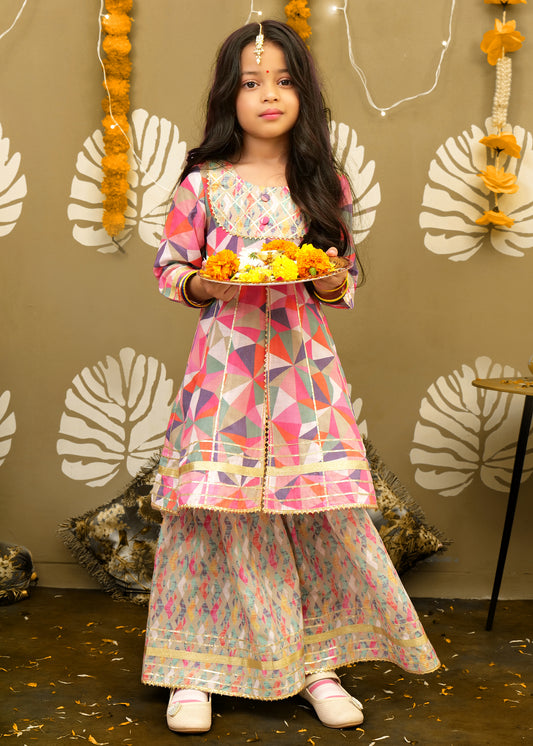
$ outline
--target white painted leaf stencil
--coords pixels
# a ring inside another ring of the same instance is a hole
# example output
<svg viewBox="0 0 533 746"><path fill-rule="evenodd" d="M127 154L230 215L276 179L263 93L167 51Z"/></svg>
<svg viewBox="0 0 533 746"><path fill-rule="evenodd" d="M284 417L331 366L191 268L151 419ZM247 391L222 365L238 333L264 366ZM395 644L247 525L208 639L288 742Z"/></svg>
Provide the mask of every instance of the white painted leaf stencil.
<svg viewBox="0 0 533 746"><path fill-rule="evenodd" d="M488 118L485 131L473 124L470 131L465 131L456 138L450 137L438 149L429 167L428 180L424 190L421 214L419 220L421 228L425 230L424 245L433 253L445 255L452 261L465 261L475 255L487 242L500 253L514 257L522 257L533 241L533 136L521 127L510 128L522 149L520 159L501 156L499 165L504 167L507 172L516 174L519 188L515 194L499 196L499 208L516 222L509 229L493 225L483 226L476 223L486 210L491 209L491 194L478 175L488 165L493 165L491 158L492 151L478 141L493 132L492 121Z"/></svg>
<svg viewBox="0 0 533 746"><path fill-rule="evenodd" d="M139 164L130 149L129 156L130 161L128 203L125 228L117 239L122 246L127 242L136 228L142 241L152 247L157 247L161 236L169 198L181 171L186 152L186 143L179 140L179 129L167 119L149 115L144 109L137 109L131 114L130 140L139 159ZM73 223L73 236L78 243L96 248L100 253L113 253L119 250L102 226L103 196L100 190L103 175L101 163L104 152L103 135L101 130L96 130L85 142L77 158L76 173L72 181L68 217Z"/></svg>
<svg viewBox="0 0 533 746"><path fill-rule="evenodd" d="M116 359L108 355L105 362L99 362L91 368L86 367L74 379L66 394L65 409L60 421L60 438L57 443L57 453L63 457L61 468L64 474L75 480L84 481L89 487L103 486L117 475L123 465L132 477L162 445L173 399L173 381L167 378L165 366L154 358L138 354L132 348L123 348Z"/></svg>
<svg viewBox="0 0 533 746"><path fill-rule="evenodd" d="M363 404L363 400L359 397L352 402L352 406L354 413L355 419L361 436L368 439L368 428L366 419L361 419L361 415Z"/></svg>
<svg viewBox="0 0 533 746"><path fill-rule="evenodd" d="M4 391L0 397L0 466L4 463L10 451L13 437L16 431L16 421L15 414L10 409L10 403L11 395L9 391Z"/></svg>
<svg viewBox="0 0 533 746"><path fill-rule="evenodd" d="M9 138L3 137L2 127L0 123L0 237L8 235L15 227L22 211L23 201L27 193L26 177L20 173L21 161L21 155L17 152L9 155Z"/></svg>
<svg viewBox="0 0 533 746"><path fill-rule="evenodd" d="M511 481L516 444L523 406L523 397L471 386L474 379L520 377L520 373L509 366L493 363L490 358L484 356L476 359L474 366L463 365L447 377L441 376L429 388L421 404L410 456L411 463L416 466L415 480L424 488L437 491L444 496L458 495L471 485L477 475L486 486L498 491L508 492ZM525 460L522 481L526 480L533 471L533 444L529 445Z"/></svg>
<svg viewBox="0 0 533 746"><path fill-rule="evenodd" d="M376 211L381 199L381 195L379 182L374 182L375 162L371 160L364 164L365 150L363 146L357 144L357 133L347 125L343 123L332 122L330 127L332 149L339 164L343 167L350 179L357 201L353 224L353 231L355 243L361 243L368 235L375 221Z"/></svg>

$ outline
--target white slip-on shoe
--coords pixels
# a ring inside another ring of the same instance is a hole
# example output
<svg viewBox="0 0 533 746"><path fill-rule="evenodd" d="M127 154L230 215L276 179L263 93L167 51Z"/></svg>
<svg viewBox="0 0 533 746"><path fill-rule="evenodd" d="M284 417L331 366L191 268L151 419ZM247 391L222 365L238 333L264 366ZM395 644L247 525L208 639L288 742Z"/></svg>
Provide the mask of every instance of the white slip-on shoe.
<svg viewBox="0 0 533 746"><path fill-rule="evenodd" d="M362 723L364 719L363 712L363 705L343 688L340 683L340 679L334 671L329 671L307 675L305 681L305 687L299 694L312 705L320 721L329 728L340 728L356 726ZM331 679L337 683L338 695L321 698L316 698L308 688L314 683L325 679Z"/></svg>
<svg viewBox="0 0 533 746"><path fill-rule="evenodd" d="M170 695L166 716L169 729L176 732L191 733L199 733L208 731L211 727L212 720L211 703L211 696L209 693L207 701L193 701L183 702L173 699L174 693L178 690L172 689Z"/></svg>

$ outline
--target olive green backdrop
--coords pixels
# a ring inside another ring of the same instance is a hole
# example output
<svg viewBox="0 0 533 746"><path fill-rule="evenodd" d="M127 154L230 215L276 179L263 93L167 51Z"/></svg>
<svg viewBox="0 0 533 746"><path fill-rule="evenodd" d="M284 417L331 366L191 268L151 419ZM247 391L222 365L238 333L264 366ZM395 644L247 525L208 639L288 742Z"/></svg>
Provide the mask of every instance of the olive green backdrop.
<svg viewBox="0 0 533 746"><path fill-rule="evenodd" d="M197 143L211 65L220 40L247 20L251 4L245 0L134 0L132 40L132 136L140 163L132 173L128 232L123 241L124 253L113 250L101 229L101 196L98 191L102 74L97 55L99 1L44 0L28 4L14 29L0 40L0 253L2 364L0 370L0 540L23 544L33 552L42 585L88 587L95 585L55 536L57 524L113 498L160 442L172 398L181 380L198 314L162 299L151 274L159 217L155 204L176 179L185 148ZM381 115L368 103L363 86L350 63L344 16L324 0L311 1L311 47L321 71L338 136L337 146L361 194L363 254L367 275L354 312L328 312L363 430L433 523L453 542L447 552L419 565L404 578L408 591L417 596L486 597L490 592L505 510L513 451L522 404L521 397L485 397L471 386L472 377L525 375L533 347L533 235L532 102L529 94L533 61L533 6L513 6L509 12L527 41L513 56L513 85L509 118L523 147L521 190L509 203L520 217L513 233L501 234L475 226L489 198L474 177L486 150L477 144L491 110L495 75L478 46L500 8L477 0L460 0L454 16L452 39L436 90ZM451 0L412 3L350 1L347 7L355 58L364 71L373 100L383 107L431 88L448 26ZM530 447L501 596L533 598L530 537L533 514L533 453ZM0 32L8 28L22 4L17 0L2 0ZM283 1L255 0L265 17L284 19Z"/></svg>

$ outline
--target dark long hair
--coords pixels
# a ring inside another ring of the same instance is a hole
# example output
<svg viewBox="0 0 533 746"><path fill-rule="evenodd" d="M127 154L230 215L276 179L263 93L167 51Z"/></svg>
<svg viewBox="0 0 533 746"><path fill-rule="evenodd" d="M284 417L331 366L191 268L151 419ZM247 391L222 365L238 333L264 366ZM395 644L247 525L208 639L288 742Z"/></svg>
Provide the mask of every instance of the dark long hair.
<svg viewBox="0 0 533 746"><path fill-rule="evenodd" d="M272 20L264 20L262 24L264 39L278 45L284 53L288 70L299 98L299 115L290 135L286 176L292 199L301 209L308 223L308 231L303 240L325 250L334 245L341 255L349 252L351 244L349 230L343 219L341 210L342 190L338 175L341 171L335 161L330 142L329 129L329 111L325 105L313 59L303 41L288 25ZM260 28L256 22L240 28L231 34L221 46L217 58L212 86L208 98L203 141L199 146L190 150L180 180L180 184L194 167L206 162L225 160L235 162L239 158L243 143L243 133L236 116L236 98L241 84L240 53L249 44L254 42Z"/></svg>

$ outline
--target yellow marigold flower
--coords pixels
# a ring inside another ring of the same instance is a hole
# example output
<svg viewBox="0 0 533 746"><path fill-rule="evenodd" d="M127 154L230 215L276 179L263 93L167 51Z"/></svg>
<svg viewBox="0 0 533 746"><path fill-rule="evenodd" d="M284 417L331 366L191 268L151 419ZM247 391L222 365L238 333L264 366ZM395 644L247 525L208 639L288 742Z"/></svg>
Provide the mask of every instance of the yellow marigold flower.
<svg viewBox="0 0 533 746"><path fill-rule="evenodd" d="M298 279L298 268L296 262L290 259L287 255L282 254L275 257L270 267L273 279L278 280L285 280L288 282Z"/></svg>
<svg viewBox="0 0 533 746"><path fill-rule="evenodd" d="M224 249L208 258L203 271L211 278L215 280L227 280L231 279L238 269L239 265L239 260L235 253L228 249Z"/></svg>
<svg viewBox="0 0 533 746"><path fill-rule="evenodd" d="M311 278L329 273L334 268L328 257L321 249L316 248L310 244L303 244L300 248L297 257L297 265L300 278Z"/></svg>
<svg viewBox="0 0 533 746"><path fill-rule="evenodd" d="M263 268L250 267L244 271L240 271L238 275L238 281L244 283L256 283L267 282L271 280L270 273Z"/></svg>
<svg viewBox="0 0 533 746"><path fill-rule="evenodd" d="M516 30L516 21L512 20L503 24L499 19L495 19L495 28L485 33L481 45L481 50L487 54L487 61L492 65L496 65L497 61L506 52L512 52L517 50L521 47L525 37Z"/></svg>
<svg viewBox="0 0 533 746"><path fill-rule="evenodd" d="M504 168L498 168L488 165L486 170L478 174L482 179L486 187L491 191L497 193L502 193L511 194L517 192L519 187L516 183L516 175L505 172Z"/></svg>
<svg viewBox="0 0 533 746"><path fill-rule="evenodd" d="M521 148L518 144L515 137L512 133L502 133L498 135L490 135L483 138L478 142L497 151L505 153L505 154L515 158L519 158L521 153Z"/></svg>
<svg viewBox="0 0 533 746"><path fill-rule="evenodd" d="M475 221L481 225L487 225L491 223L495 225L500 225L506 227L510 227L514 224L514 220L506 215L502 212L498 210L488 210L490 211L485 211L483 216Z"/></svg>

